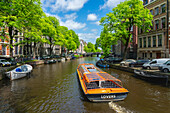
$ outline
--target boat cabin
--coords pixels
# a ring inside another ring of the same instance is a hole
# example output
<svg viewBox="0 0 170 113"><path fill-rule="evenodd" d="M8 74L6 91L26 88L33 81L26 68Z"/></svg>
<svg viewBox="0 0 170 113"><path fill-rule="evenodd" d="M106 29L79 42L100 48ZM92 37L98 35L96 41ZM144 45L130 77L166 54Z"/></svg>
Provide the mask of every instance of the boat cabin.
<svg viewBox="0 0 170 113"><path fill-rule="evenodd" d="M120 80L119 80L107 73L102 71L99 69L95 67L93 66L95 65L90 64L86 65L88 64L84 65L80 65L78 68L82 78L83 79L87 89L91 89L106 88L122 88L122 85Z"/></svg>

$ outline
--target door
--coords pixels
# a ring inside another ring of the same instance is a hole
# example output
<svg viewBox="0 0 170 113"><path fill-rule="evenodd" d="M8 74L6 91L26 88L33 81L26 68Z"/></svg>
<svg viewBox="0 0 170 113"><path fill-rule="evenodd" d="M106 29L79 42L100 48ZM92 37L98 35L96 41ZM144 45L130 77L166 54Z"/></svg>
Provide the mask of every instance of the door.
<svg viewBox="0 0 170 113"><path fill-rule="evenodd" d="M151 69L158 69L158 66L157 61L152 61L150 64Z"/></svg>
<svg viewBox="0 0 170 113"><path fill-rule="evenodd" d="M158 58L156 59L161 58L161 53L156 53L156 58Z"/></svg>

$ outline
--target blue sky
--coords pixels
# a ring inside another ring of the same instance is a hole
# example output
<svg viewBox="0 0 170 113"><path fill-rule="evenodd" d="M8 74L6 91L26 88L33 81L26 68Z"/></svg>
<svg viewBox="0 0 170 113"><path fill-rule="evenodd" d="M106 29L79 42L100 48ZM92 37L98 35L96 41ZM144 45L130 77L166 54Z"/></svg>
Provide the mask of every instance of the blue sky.
<svg viewBox="0 0 170 113"><path fill-rule="evenodd" d="M80 39L82 39L87 42L92 42L94 45L96 40L100 35L100 33L102 29L102 27L103 26L99 25L99 20L103 17L108 13L111 12L112 8L114 7L121 2L126 1L124 0L41 0L42 4L43 11L49 16L55 16L59 21L61 26L65 26L75 31L78 35Z"/></svg>

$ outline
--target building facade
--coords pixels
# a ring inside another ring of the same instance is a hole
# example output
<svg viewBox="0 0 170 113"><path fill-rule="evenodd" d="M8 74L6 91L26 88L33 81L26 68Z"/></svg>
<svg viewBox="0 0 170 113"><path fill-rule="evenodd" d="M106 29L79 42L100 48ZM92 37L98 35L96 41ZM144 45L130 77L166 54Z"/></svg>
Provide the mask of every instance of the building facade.
<svg viewBox="0 0 170 113"><path fill-rule="evenodd" d="M138 38L138 58L147 59L162 58L166 58L170 57L170 26L169 11L170 7L169 4L169 0L143 0L144 6L145 7L149 9L151 14L153 15L153 19L152 23L153 25L148 33L143 32L143 30L139 29L138 32L139 33Z"/></svg>
<svg viewBox="0 0 170 113"><path fill-rule="evenodd" d="M23 52L24 46L21 44L17 45L15 44L19 43L23 41L23 33L18 31L18 30L15 29L13 32L14 40L11 42L13 42L12 46L13 44L13 57L18 57L23 56Z"/></svg>
<svg viewBox="0 0 170 113"><path fill-rule="evenodd" d="M135 27L134 25L131 29L131 35L132 33L131 41L128 46L127 54L127 58L131 58L136 59L137 57L137 42L138 44L137 40L138 42L137 38L138 34L136 25ZM112 50L112 52L115 56L119 56L123 57L125 47L121 41L119 40L118 39L117 45L113 45L112 48L111 52Z"/></svg>
<svg viewBox="0 0 170 113"><path fill-rule="evenodd" d="M79 42L80 40L80 44L78 50L77 48L77 53L83 54L87 52L84 51L84 46L86 45L87 47L87 44L84 40L80 39Z"/></svg>
<svg viewBox="0 0 170 113"><path fill-rule="evenodd" d="M10 38L8 37L10 36L8 36L4 34L3 38L4 37L7 37L3 39L2 37L0 40L0 57L9 57L10 55L10 47L9 43L10 45L9 40L5 40ZM3 28L0 28L0 35L1 37L3 33L1 32L3 32ZM8 29L6 27L4 31L7 33L8 33Z"/></svg>

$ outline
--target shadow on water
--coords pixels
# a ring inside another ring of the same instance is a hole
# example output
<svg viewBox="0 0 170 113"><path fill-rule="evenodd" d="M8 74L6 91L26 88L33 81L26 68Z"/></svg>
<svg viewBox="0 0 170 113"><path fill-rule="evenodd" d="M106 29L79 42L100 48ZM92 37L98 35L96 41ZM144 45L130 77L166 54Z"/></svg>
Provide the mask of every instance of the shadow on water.
<svg viewBox="0 0 170 113"><path fill-rule="evenodd" d="M170 88L170 80L168 85L167 83L167 79L163 78L159 79L161 78L148 78L139 76L134 74L134 75L131 76L137 79L142 80L151 84L152 85L159 85L163 87L167 87Z"/></svg>

